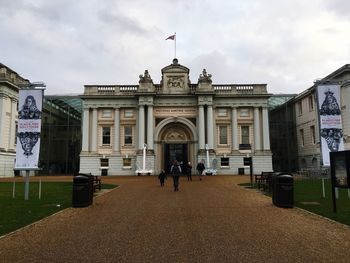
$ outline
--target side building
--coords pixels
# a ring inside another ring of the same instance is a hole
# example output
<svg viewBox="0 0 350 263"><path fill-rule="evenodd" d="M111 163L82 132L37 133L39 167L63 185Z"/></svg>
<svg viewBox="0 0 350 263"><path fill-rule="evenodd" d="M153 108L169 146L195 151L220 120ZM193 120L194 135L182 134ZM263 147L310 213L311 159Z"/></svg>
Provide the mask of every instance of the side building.
<svg viewBox="0 0 350 263"><path fill-rule="evenodd" d="M16 154L16 129L17 125L18 93L19 87L24 85L29 86L30 82L22 77L17 73L8 67L0 63L0 177L14 177L14 166Z"/></svg>
<svg viewBox="0 0 350 263"><path fill-rule="evenodd" d="M342 131L338 134L329 135L326 139L329 144L334 143L338 145L341 141L345 151L350 149L350 64L346 64L327 76L314 82L314 85L274 109L270 113L271 145L273 153L273 165L275 170L280 170L292 172L298 171L315 172L321 171L325 166L323 162L322 149L322 138L320 128L317 89L319 85L339 85L340 89L340 95L337 104L341 112L342 125ZM329 154L327 150L326 154Z"/></svg>
<svg viewBox="0 0 350 263"><path fill-rule="evenodd" d="M350 64L346 64L322 79L315 81L313 86L303 92L294 98L294 102L296 118L296 127L298 151L298 161L300 170L311 169L319 169L323 167L323 163L319 120L319 113L317 99L317 87L320 85L326 85L335 84L340 86L340 101L337 102L341 111L342 123L342 134L338 139L343 141L344 145L344 150L350 150ZM336 138L329 138L326 140L333 140Z"/></svg>
<svg viewBox="0 0 350 263"><path fill-rule="evenodd" d="M137 170L143 167L144 163L153 174L157 174L163 169L169 172L171 162L176 159L182 164L183 171L187 169L187 163L192 162L194 173L197 162L204 161L206 167L216 170L218 174L237 174L239 170L248 173L248 168L244 166L243 157L252 157L254 173L272 170L272 160L270 148L269 126L267 100L270 96L266 84L234 84L220 85L212 84L211 75L204 70L200 75L197 84L191 84L189 77L189 69L179 64L176 58L172 64L161 70L162 78L159 84L154 84L147 70L139 77L139 85L85 85L84 93L81 97L83 102L82 150L80 154L80 172L90 172L94 174L115 175L135 175ZM145 145L147 145L146 157L144 162L143 151Z"/></svg>

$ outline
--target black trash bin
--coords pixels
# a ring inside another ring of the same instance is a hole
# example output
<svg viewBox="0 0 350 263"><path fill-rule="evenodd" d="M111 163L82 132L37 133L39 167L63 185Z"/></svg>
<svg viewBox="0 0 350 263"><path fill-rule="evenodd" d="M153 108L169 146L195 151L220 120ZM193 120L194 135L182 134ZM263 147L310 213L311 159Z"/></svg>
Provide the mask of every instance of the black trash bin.
<svg viewBox="0 0 350 263"><path fill-rule="evenodd" d="M245 173L244 168L238 168L238 174L240 175L244 175Z"/></svg>
<svg viewBox="0 0 350 263"><path fill-rule="evenodd" d="M285 173L274 173L273 176L273 185L272 198L273 204L279 207L292 208L294 204L294 192L293 177L291 174Z"/></svg>
<svg viewBox="0 0 350 263"><path fill-rule="evenodd" d="M93 191L92 181L88 176L78 175L73 178L73 185L72 202L72 206L75 207L86 207L92 204L92 198L93 194L92 189Z"/></svg>

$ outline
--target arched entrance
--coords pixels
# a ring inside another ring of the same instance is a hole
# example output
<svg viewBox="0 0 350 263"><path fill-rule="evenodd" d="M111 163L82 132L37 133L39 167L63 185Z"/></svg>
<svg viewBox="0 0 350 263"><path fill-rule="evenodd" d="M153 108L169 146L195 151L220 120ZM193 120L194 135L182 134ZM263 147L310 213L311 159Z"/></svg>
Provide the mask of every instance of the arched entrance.
<svg viewBox="0 0 350 263"><path fill-rule="evenodd" d="M156 161L156 165L159 170L164 169L168 173L170 172L170 168L173 161L176 160L180 163L183 172L187 171L187 163L190 161L192 164L195 160L194 154L196 150L196 146L195 142L197 137L194 124L185 118L173 118L173 117L162 121L157 127L154 134L157 147Z"/></svg>

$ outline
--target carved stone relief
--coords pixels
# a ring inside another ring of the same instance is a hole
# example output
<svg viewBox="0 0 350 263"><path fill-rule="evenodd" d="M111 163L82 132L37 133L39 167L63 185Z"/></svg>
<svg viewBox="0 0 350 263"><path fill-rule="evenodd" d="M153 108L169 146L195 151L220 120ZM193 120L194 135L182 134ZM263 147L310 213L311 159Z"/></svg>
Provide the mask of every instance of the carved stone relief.
<svg viewBox="0 0 350 263"><path fill-rule="evenodd" d="M186 134L182 131L169 130L167 134L166 134L164 139L167 141L186 141L187 139L187 138Z"/></svg>
<svg viewBox="0 0 350 263"><path fill-rule="evenodd" d="M182 76L171 76L173 77L169 77L168 80L167 84L168 88L184 88L184 77Z"/></svg>

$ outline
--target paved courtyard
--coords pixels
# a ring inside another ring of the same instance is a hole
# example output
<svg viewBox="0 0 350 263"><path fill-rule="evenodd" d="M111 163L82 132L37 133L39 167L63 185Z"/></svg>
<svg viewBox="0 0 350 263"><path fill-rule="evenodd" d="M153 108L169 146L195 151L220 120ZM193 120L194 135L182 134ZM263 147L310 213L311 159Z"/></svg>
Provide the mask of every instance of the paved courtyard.
<svg viewBox="0 0 350 263"><path fill-rule="evenodd" d="M70 208L39 222L0 239L0 262L349 262L350 238L350 228L296 208L292 209L284 209L273 206L269 198L256 191L242 188L236 184L249 181L247 176L224 176L206 177L200 182L196 176L189 183L183 176L180 180L180 192L173 192L171 177L168 179L164 188L160 188L157 177L145 177L123 177L103 178L104 182L117 183L120 187L95 198L93 205L87 208Z"/></svg>

